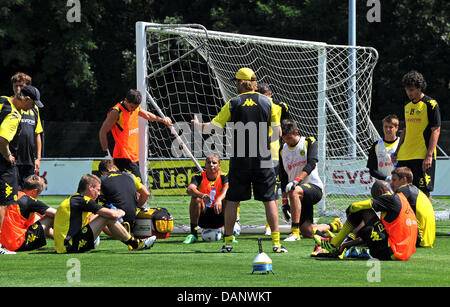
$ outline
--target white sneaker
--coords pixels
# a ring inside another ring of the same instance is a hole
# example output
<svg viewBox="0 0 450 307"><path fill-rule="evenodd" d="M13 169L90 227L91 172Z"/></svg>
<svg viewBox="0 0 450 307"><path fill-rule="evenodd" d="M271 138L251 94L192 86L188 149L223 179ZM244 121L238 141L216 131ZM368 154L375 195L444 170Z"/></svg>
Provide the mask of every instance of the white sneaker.
<svg viewBox="0 0 450 307"><path fill-rule="evenodd" d="M143 249L149 249L153 246L155 241L156 241L156 236L152 236L148 238L144 241L144 244L142 248Z"/></svg>
<svg viewBox="0 0 450 307"><path fill-rule="evenodd" d="M0 247L0 254L11 255L16 254L16 252L10 251L1 246Z"/></svg>
<svg viewBox="0 0 450 307"><path fill-rule="evenodd" d="M265 231L264 235L267 236L271 236L271 231L270 227L266 227L265 230Z"/></svg>
<svg viewBox="0 0 450 307"><path fill-rule="evenodd" d="M274 244L273 248L273 252L276 253L286 253L289 251L281 245L279 246L275 246Z"/></svg>
<svg viewBox="0 0 450 307"><path fill-rule="evenodd" d="M230 245L223 245L221 249L219 251L220 253L224 253L228 252L228 253L232 252L232 246Z"/></svg>
<svg viewBox="0 0 450 307"><path fill-rule="evenodd" d="M287 238L286 238L282 241L290 242L295 241L299 241L300 239L300 237L293 233L290 233Z"/></svg>

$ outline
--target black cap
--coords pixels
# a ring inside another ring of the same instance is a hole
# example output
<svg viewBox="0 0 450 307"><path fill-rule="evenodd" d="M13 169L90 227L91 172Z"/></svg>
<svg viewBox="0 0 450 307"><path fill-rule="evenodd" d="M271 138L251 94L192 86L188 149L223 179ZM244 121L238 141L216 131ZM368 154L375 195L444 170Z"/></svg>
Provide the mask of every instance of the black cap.
<svg viewBox="0 0 450 307"><path fill-rule="evenodd" d="M38 89L32 86L26 86L21 89L21 94L26 97L28 96L28 97L34 101L35 105L36 105L40 108L44 107L44 106L40 100L40 93Z"/></svg>

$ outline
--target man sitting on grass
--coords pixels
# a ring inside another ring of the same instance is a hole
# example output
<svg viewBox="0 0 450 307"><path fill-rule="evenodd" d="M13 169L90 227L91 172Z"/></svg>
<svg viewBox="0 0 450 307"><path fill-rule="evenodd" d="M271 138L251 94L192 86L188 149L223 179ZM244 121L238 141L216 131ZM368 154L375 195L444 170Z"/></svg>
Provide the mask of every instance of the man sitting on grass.
<svg viewBox="0 0 450 307"><path fill-rule="evenodd" d="M224 226L224 218L223 207L224 199L228 186L228 179L227 175L221 174L220 167L220 158L214 154L206 158L205 169L201 175L195 176L192 178L191 182L187 188L187 193L192 196L189 208L191 232L186 238L183 243L188 244L194 243L198 241L198 236L197 232L198 226L205 229L206 228L218 229ZM211 199L211 191L215 188L215 194L214 199Z"/></svg>
<svg viewBox="0 0 450 307"><path fill-rule="evenodd" d="M129 250L142 250L151 248L156 240L155 236L150 237L144 241L137 239L130 235L127 231L117 220L124 216L125 212L120 209L109 209L98 205L95 201L100 194L101 182L99 178L92 174L86 174L81 179L79 183L77 193L72 195L61 203L57 210L54 223L54 231L55 249L57 253L80 253L88 251L95 247L95 241L106 225L113 237L127 245Z"/></svg>
<svg viewBox="0 0 450 307"><path fill-rule="evenodd" d="M406 197L401 193L393 194L389 184L384 181L376 180L371 190L372 199L353 203L347 209L347 219L342 228L336 236L332 238L326 238L316 235L314 237L316 243L330 252L339 252L340 245L352 231L362 223L362 226L356 234L369 247L371 256L380 260L408 260L416 250L416 243L418 231L417 219ZM375 211L381 212L381 218L378 217Z"/></svg>
<svg viewBox="0 0 450 307"><path fill-rule="evenodd" d="M1 228L0 243L10 251L27 251L34 250L46 245L46 237L53 238L53 224L56 211L37 199L40 194L45 188L45 184L43 179L36 175L32 175L25 178L23 185L23 191L18 191L18 199L16 203L8 205L5 215L5 218Z"/></svg>

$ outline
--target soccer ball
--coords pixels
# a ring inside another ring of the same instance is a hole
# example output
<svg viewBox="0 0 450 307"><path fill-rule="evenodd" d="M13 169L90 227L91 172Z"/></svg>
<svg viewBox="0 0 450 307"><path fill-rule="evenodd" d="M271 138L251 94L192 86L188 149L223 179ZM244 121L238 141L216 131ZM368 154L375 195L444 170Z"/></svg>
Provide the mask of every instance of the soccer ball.
<svg viewBox="0 0 450 307"><path fill-rule="evenodd" d="M236 222L234 226L233 233L233 234L235 237L240 235L241 229L240 224Z"/></svg>
<svg viewBox="0 0 450 307"><path fill-rule="evenodd" d="M219 241L222 237L222 233L220 229L204 229L202 232L202 237L203 241L209 242L214 241Z"/></svg>

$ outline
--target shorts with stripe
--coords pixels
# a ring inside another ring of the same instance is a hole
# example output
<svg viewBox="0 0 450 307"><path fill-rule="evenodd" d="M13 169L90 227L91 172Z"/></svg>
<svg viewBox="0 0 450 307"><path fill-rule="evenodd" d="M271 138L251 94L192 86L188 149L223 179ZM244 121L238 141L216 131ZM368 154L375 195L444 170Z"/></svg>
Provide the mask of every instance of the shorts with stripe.
<svg viewBox="0 0 450 307"><path fill-rule="evenodd" d="M25 240L23 244L16 250L18 251L29 251L34 250L46 245L46 241L44 229L39 221L37 221L28 228L26 233L25 234Z"/></svg>
<svg viewBox="0 0 450 307"><path fill-rule="evenodd" d="M80 230L80 231L73 236L72 236L71 240L65 240L65 244L67 253L80 253L88 251L95 248L93 233L91 228L89 224L85 226Z"/></svg>
<svg viewBox="0 0 450 307"><path fill-rule="evenodd" d="M423 170L422 167L423 159L415 159L413 160L402 160L397 162L397 167L409 167L413 174L413 180L412 184L417 187L425 193L433 192L434 187L435 176L436 160L434 159L432 160L432 164L430 168Z"/></svg>
<svg viewBox="0 0 450 307"><path fill-rule="evenodd" d="M388 240L389 236L383 225L382 221L377 218L374 218L368 223L358 231L357 235L362 238L369 248L369 252L371 256L380 260L391 260L394 253L391 248Z"/></svg>
<svg viewBox="0 0 450 307"><path fill-rule="evenodd" d="M0 172L0 206L6 206L13 203L17 202L18 182L18 171L16 166L12 167Z"/></svg>

